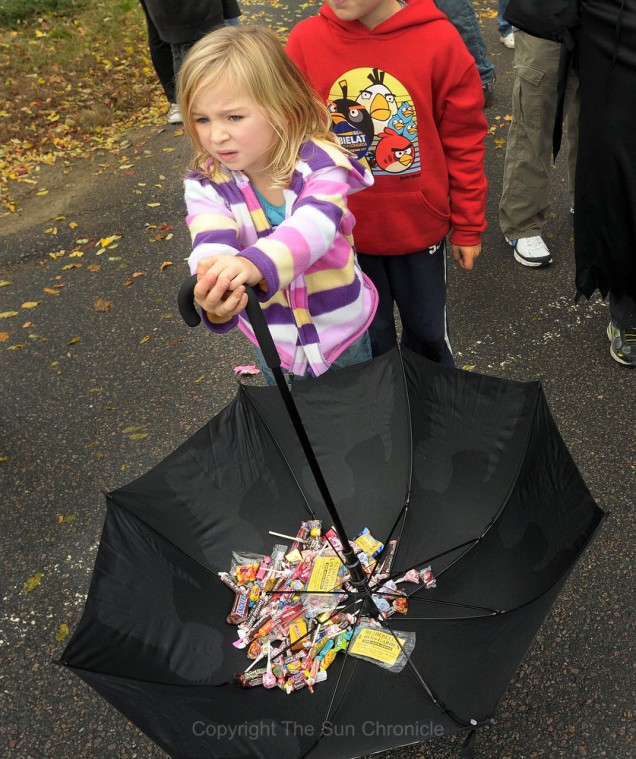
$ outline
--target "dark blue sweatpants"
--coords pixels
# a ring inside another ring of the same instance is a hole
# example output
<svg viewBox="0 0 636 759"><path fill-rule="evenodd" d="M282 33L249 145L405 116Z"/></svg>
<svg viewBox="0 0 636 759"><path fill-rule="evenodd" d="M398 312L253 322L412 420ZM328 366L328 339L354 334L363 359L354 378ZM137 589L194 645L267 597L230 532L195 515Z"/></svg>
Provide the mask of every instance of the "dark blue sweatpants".
<svg viewBox="0 0 636 759"><path fill-rule="evenodd" d="M357 253L362 270L372 281L379 293L379 303L377 311L369 330L373 357L381 355L396 345L397 334L394 316L394 304L398 309L402 326L401 345L431 360L450 366L455 366L448 338L446 311L446 247L444 241L437 246L410 254L386 256Z"/></svg>

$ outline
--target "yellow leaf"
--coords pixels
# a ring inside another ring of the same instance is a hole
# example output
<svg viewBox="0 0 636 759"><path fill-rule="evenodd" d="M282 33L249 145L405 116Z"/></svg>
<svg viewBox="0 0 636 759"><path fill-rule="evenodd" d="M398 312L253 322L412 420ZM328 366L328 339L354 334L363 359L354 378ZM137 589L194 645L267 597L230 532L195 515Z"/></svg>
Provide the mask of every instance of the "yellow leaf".
<svg viewBox="0 0 636 759"><path fill-rule="evenodd" d="M58 633L56 635L56 640L61 641L65 639L69 634L69 628L67 624L61 623L59 627Z"/></svg>
<svg viewBox="0 0 636 759"><path fill-rule="evenodd" d="M152 208L157 207L161 205L159 202L155 202L153 203L147 203L147 206Z"/></svg>
<svg viewBox="0 0 636 759"><path fill-rule="evenodd" d="M33 591L40 583L44 575L40 571L33 576L25 583L23 588L23 592L26 593Z"/></svg>
<svg viewBox="0 0 636 759"><path fill-rule="evenodd" d="M144 438L148 436L150 434L148 433L134 433L136 434L129 435L129 439L132 440L139 440Z"/></svg>
<svg viewBox="0 0 636 759"><path fill-rule="evenodd" d="M149 335L145 335L140 341L139 344L143 344L148 342L150 340L150 336Z"/></svg>
<svg viewBox="0 0 636 759"><path fill-rule="evenodd" d="M72 221L71 223L70 221L68 226L72 229L74 229L78 227L79 226L77 222Z"/></svg>
<svg viewBox="0 0 636 759"><path fill-rule="evenodd" d="M472 365L469 364L462 366L462 369L467 371L471 371L475 369L475 365Z"/></svg>
<svg viewBox="0 0 636 759"><path fill-rule="evenodd" d="M9 286L13 283L10 281L0 281L0 287L4 287Z"/></svg>
<svg viewBox="0 0 636 759"><path fill-rule="evenodd" d="M57 295L59 294L59 290L52 288L43 288L43 291L48 294L52 294Z"/></svg>
<svg viewBox="0 0 636 759"><path fill-rule="evenodd" d="M41 189L35 194L38 196L45 196L47 195L49 191L46 189ZM51 232L54 234L55 234L57 233L57 229L55 232Z"/></svg>
<svg viewBox="0 0 636 759"><path fill-rule="evenodd" d="M84 253L83 252L78 250L75 250L69 254L69 258L72 257L83 257Z"/></svg>
<svg viewBox="0 0 636 759"><path fill-rule="evenodd" d="M38 302L25 302L21 304L21 308L26 309L31 309L36 307L40 305L40 304L39 300Z"/></svg>
<svg viewBox="0 0 636 759"><path fill-rule="evenodd" d="M121 239L121 235L112 235L112 236L101 238L96 245L96 248L98 245L105 248L107 247L117 240Z"/></svg>
<svg viewBox="0 0 636 759"><path fill-rule="evenodd" d="M0 312L0 318L9 318L14 317L18 315L18 311L7 311L5 312Z"/></svg>
<svg viewBox="0 0 636 759"><path fill-rule="evenodd" d="M81 337L77 336L75 337L73 337L68 343L68 345L72 345L78 343L81 339Z"/></svg>

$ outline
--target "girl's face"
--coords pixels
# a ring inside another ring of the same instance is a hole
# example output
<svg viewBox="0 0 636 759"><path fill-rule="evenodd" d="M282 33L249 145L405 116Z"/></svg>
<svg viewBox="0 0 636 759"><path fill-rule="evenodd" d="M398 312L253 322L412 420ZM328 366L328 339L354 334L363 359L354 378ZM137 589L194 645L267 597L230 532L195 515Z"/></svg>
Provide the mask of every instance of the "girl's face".
<svg viewBox="0 0 636 759"><path fill-rule="evenodd" d="M263 112L249 97L240 93L233 93L219 83L202 89L193 100L191 114L199 140L208 153L229 169L244 172L252 182L265 175L265 170L269 162L271 150L277 138L276 133Z"/></svg>
<svg viewBox="0 0 636 759"><path fill-rule="evenodd" d="M345 21L352 21L357 20L372 29L400 10L400 6L397 0L327 0L328 4L338 18Z"/></svg>

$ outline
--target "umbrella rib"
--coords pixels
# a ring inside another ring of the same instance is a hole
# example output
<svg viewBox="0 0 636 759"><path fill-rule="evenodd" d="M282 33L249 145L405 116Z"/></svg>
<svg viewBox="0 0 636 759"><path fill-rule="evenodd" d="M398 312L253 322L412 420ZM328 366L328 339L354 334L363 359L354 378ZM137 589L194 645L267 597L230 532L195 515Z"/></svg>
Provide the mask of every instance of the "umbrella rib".
<svg viewBox="0 0 636 759"><path fill-rule="evenodd" d="M410 670L431 700L436 707L452 721L459 726L464 728L474 726L475 722L467 722L462 720L441 701L435 695L409 656L407 656L407 664ZM403 646L394 631L385 620L384 626L393 636L400 649L403 651Z"/></svg>

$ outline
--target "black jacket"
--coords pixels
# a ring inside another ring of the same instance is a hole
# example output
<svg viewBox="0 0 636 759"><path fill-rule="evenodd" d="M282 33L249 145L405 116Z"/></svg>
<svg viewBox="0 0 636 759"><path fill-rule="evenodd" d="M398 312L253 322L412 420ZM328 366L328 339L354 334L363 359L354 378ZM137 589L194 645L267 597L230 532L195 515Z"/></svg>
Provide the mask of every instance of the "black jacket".
<svg viewBox="0 0 636 759"><path fill-rule="evenodd" d="M201 38L214 28L221 25L226 18L237 18L241 12L239 7L238 0L145 0L147 10L162 40L171 43L193 42Z"/></svg>

